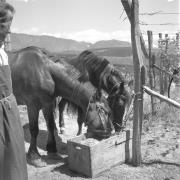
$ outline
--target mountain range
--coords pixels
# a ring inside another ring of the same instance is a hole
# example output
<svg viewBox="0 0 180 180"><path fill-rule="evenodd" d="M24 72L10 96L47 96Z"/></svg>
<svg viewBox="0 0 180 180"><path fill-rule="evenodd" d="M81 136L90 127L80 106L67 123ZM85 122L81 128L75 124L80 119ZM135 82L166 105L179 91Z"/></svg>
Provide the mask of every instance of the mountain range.
<svg viewBox="0 0 180 180"><path fill-rule="evenodd" d="M18 50L29 46L37 46L45 49L53 53L72 54L78 54L78 53L88 49L91 50L99 55L105 56L124 57L131 56L132 54L131 48L131 44L128 42L116 40L107 40L99 41L95 43L81 42L69 39L58 38L50 36L42 35L32 35L16 33L12 33L11 36L11 43L12 51Z"/></svg>

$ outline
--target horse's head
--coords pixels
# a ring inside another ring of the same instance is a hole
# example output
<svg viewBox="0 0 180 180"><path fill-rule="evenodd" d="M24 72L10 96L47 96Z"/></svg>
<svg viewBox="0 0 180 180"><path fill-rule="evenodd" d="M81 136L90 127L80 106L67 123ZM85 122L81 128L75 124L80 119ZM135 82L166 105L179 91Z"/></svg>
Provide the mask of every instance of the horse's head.
<svg viewBox="0 0 180 180"><path fill-rule="evenodd" d="M112 123L112 112L108 104L108 101L103 97L101 97L101 100L97 99L97 97L95 94L89 103L88 112L87 110L86 117L86 124L88 128L88 132L94 133L92 134L99 137L109 137L112 133L116 132L114 130L114 127Z"/></svg>
<svg viewBox="0 0 180 180"><path fill-rule="evenodd" d="M124 79L123 79L121 74L119 74L117 70L114 70L109 76L107 82L108 80L109 90L110 88L109 94L108 101L111 108L113 112L113 124L115 128L116 131L119 131L122 127L122 121L126 119L128 115L130 110L130 106L132 101L132 91L129 85L126 85Z"/></svg>

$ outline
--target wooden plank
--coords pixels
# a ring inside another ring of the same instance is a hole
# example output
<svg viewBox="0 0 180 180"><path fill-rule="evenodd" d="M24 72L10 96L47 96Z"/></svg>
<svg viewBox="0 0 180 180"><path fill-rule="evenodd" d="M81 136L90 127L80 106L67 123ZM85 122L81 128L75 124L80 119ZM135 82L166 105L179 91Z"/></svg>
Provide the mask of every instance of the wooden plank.
<svg viewBox="0 0 180 180"><path fill-rule="evenodd" d="M102 142L98 145L90 148L91 155L92 169L92 177L94 177L98 174L106 170L111 168L113 166L119 164L124 163L128 161L127 157L131 158L131 150L130 152L132 145L132 137L128 139L127 138L127 132L124 132L119 135L111 137L105 140L101 141Z"/></svg>
<svg viewBox="0 0 180 180"><path fill-rule="evenodd" d="M178 108L180 108L180 103L177 102L167 97L162 95L157 92L152 90L148 87L147 86L143 86L144 91L148 94L152 96L156 97L161 100L166 102Z"/></svg>
<svg viewBox="0 0 180 180"><path fill-rule="evenodd" d="M113 166L130 161L132 156L131 150L132 146L132 132L129 130L122 132L119 134L106 139L104 139L97 141L97 140L93 143L88 144L84 143L89 139L84 139L85 137L89 137L91 136L81 135L70 140L69 139L67 143L68 155L68 161L70 169L77 172L85 175L89 177L95 177L104 171L111 168Z"/></svg>

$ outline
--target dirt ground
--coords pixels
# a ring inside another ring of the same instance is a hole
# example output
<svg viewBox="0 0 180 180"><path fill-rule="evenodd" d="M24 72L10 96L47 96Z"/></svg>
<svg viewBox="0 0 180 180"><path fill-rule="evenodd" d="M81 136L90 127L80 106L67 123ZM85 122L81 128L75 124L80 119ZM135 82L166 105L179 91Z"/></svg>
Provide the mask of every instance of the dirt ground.
<svg viewBox="0 0 180 180"><path fill-rule="evenodd" d="M180 180L180 122L172 123L165 121L163 122L159 120L155 123L152 123L150 127L145 124L143 129L149 129L143 131L142 140L142 163L141 167L134 167L130 165L126 164L118 165L102 173L101 175L93 179L102 180L121 180L151 180ZM45 145L46 145L47 134L46 125L42 115L41 113L39 123L40 130L38 138L38 148L40 153L47 164L47 166L42 168L37 168L33 166L28 164L28 174L29 180L80 180L87 179L85 176L75 173L69 170L67 162L66 144L66 140L75 136L77 132L76 116L66 116L66 133L64 136L60 135L56 136L58 151L62 157L60 160L56 160L48 159L46 155ZM21 119L24 130L26 153L29 146L30 138L28 120L26 109L23 105L19 107L20 111ZM84 133L85 132L86 128L83 128Z"/></svg>

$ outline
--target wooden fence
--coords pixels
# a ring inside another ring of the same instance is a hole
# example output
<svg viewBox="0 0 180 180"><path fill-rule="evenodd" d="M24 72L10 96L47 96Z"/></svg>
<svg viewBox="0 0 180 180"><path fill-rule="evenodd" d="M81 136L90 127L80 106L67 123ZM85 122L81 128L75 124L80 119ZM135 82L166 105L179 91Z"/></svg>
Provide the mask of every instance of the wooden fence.
<svg viewBox="0 0 180 180"><path fill-rule="evenodd" d="M137 166L141 165L141 135L143 116L143 92L144 92L148 93L151 97L151 102L153 105L153 97L155 97L172 105L178 108L180 108L180 104L177 102L153 90L152 89L154 84L153 79L153 68L155 68L169 75L173 75L169 72L168 72L166 68L164 70L162 67L158 67L155 63L155 57L152 53L152 32L148 31L148 39L149 53L147 50L140 30L139 23L139 1L137 0L121 0L123 6L130 22L131 26L131 39L133 55L134 75L134 91L135 95L134 104L134 109L133 132L132 155L132 165ZM148 70L149 77L149 81L150 87L145 86L146 83L147 85L147 63L149 66L149 72ZM166 34L166 38L168 37Z"/></svg>

